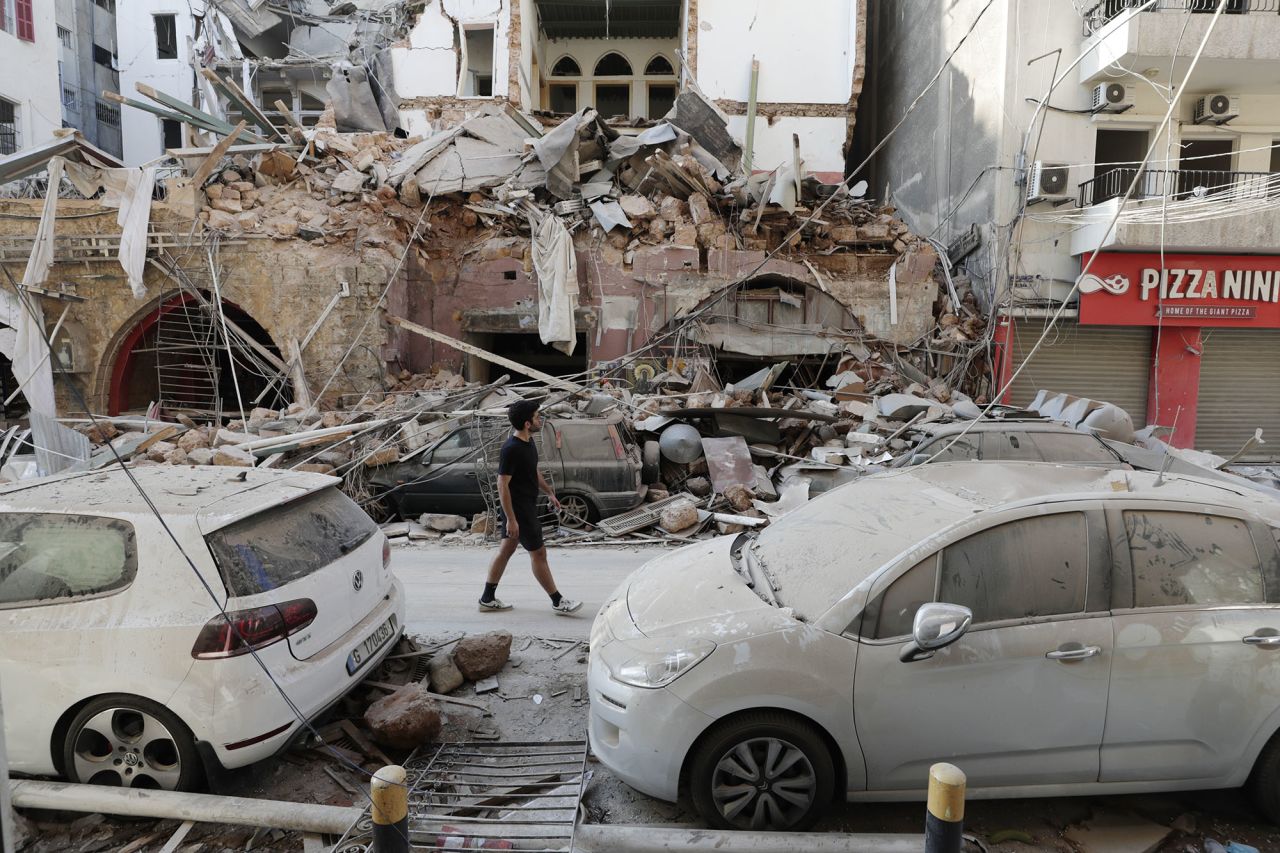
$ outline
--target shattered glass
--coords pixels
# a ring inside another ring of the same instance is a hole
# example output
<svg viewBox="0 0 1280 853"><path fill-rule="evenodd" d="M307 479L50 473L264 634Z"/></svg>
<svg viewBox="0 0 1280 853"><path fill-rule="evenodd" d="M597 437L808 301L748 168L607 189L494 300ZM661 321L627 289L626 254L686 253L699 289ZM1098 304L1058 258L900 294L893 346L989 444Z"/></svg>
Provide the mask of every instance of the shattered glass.
<svg viewBox="0 0 1280 853"><path fill-rule="evenodd" d="M335 488L328 488L301 499L268 509L215 532L206 537L230 596L247 596L275 589L322 569L361 545L377 531L377 525L352 500Z"/></svg>

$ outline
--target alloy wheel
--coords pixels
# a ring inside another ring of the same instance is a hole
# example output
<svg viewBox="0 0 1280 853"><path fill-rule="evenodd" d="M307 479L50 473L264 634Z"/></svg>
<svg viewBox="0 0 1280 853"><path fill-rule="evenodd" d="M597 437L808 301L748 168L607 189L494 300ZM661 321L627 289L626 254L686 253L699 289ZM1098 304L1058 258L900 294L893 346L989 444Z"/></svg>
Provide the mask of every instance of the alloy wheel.
<svg viewBox="0 0 1280 853"><path fill-rule="evenodd" d="M740 829L783 830L792 826L808 813L813 805L818 785L817 776L811 763L803 751L787 741L771 736L742 741L726 752L716 764L712 776L712 799L723 818Z"/></svg>
<svg viewBox="0 0 1280 853"><path fill-rule="evenodd" d="M561 498L561 508L562 522L564 526L575 529L580 529L587 526L589 522L591 506L585 498L579 495L567 495Z"/></svg>
<svg viewBox="0 0 1280 853"><path fill-rule="evenodd" d="M181 756L175 737L164 724L146 712L132 708L106 708L85 722L76 734L72 754L77 778L82 782L123 787L175 790L182 775Z"/></svg>

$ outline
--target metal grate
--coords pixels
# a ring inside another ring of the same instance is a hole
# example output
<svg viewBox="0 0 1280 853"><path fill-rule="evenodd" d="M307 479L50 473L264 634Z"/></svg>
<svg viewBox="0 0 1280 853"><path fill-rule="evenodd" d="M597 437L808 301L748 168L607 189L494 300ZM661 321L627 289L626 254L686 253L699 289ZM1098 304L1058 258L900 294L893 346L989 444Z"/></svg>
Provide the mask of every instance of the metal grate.
<svg viewBox="0 0 1280 853"><path fill-rule="evenodd" d="M620 536L634 532L656 523L660 519L662 510L680 501L689 501L697 505L699 502L697 498L686 494L678 494L643 506L634 510L611 517L598 523L597 530L608 536Z"/></svg>
<svg viewBox="0 0 1280 853"><path fill-rule="evenodd" d="M409 838L412 851L431 851L470 849L516 849L538 853L571 850L576 819L586 780L587 743L583 740L537 743L447 743L422 756L415 752L405 763L409 787ZM372 841L372 821L367 810L333 849L335 853L369 853Z"/></svg>
<svg viewBox="0 0 1280 853"><path fill-rule="evenodd" d="M215 351L220 341L213 318L197 302L189 301L161 314L158 320L155 346L160 399L166 408L220 416L219 368Z"/></svg>

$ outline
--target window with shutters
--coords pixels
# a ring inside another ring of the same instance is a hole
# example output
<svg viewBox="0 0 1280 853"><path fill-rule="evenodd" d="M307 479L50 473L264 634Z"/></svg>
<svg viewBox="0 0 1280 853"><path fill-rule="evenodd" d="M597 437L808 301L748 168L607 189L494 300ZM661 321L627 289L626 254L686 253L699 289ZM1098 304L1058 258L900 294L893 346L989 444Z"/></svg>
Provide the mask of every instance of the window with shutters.
<svg viewBox="0 0 1280 853"><path fill-rule="evenodd" d="M17 38L30 42L35 40L34 27L34 20L32 4L33 0L15 0L14 6Z"/></svg>
<svg viewBox="0 0 1280 853"><path fill-rule="evenodd" d="M73 37L72 33L69 29L59 25L57 28L57 34L62 46L68 49L68 50L73 49Z"/></svg>
<svg viewBox="0 0 1280 853"><path fill-rule="evenodd" d="M118 106L98 101L96 104L96 116L99 123L110 127L119 128L121 124L120 110Z"/></svg>

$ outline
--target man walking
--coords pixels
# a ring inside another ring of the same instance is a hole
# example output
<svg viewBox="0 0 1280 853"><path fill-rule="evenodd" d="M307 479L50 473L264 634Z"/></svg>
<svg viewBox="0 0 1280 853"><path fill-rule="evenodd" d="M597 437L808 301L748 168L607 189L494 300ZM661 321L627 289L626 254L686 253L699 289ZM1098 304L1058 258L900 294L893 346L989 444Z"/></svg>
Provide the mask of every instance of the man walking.
<svg viewBox="0 0 1280 853"><path fill-rule="evenodd" d="M536 508L537 492L541 490L547 494L552 505L558 510L561 506L553 490L538 470L538 451L533 437L542 428L542 418L535 401L522 400L508 406L508 415L514 432L501 448L498 472L498 487L502 513L500 522L501 546L491 565L479 606L480 611L505 611L513 607L496 598L496 590L508 563L519 544L530 554L534 577L550 597L553 610L565 616L581 609L581 602L565 598L559 593L550 569Z"/></svg>

